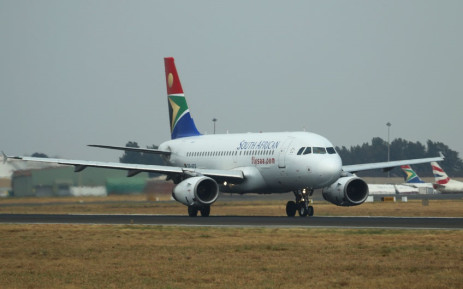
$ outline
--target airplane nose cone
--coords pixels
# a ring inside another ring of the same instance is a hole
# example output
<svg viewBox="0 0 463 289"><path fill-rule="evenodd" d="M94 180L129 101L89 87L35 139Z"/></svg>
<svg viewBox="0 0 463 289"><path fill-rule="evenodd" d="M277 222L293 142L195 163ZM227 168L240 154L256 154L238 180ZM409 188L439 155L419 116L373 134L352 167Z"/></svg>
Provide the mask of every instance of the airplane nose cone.
<svg viewBox="0 0 463 289"><path fill-rule="evenodd" d="M319 186L324 187L329 185L336 181L340 177L342 168L342 163L340 157L336 155L326 159L321 162L317 167L314 172L316 174L319 181Z"/></svg>

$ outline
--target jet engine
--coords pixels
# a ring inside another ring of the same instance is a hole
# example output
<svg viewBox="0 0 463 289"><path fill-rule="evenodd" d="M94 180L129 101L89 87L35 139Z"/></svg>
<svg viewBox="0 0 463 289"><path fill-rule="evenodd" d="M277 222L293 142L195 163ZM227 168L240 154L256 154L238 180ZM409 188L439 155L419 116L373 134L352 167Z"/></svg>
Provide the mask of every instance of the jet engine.
<svg viewBox="0 0 463 289"><path fill-rule="evenodd" d="M204 206L210 205L215 202L218 197L219 193L219 187L215 180L211 178L203 176L198 176L196 177L191 177L182 181L173 189L172 196L175 200L185 205L190 206L196 205L197 206Z"/></svg>
<svg viewBox="0 0 463 289"><path fill-rule="evenodd" d="M334 183L328 187L324 188L322 192L324 199L336 205L341 206L355 206L364 203L368 196L369 192L368 186L366 182L360 178L353 176L349 176L347 177L341 177Z"/></svg>

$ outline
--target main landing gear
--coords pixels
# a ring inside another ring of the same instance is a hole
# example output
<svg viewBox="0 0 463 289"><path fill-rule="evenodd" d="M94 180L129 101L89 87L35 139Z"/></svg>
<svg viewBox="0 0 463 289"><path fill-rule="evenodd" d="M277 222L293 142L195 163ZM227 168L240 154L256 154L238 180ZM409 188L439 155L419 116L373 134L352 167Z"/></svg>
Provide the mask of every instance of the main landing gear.
<svg viewBox="0 0 463 289"><path fill-rule="evenodd" d="M208 217L210 214L210 206L197 206L191 205L193 206L188 206L188 215L191 217L196 217L198 213L198 211L200 212L202 217Z"/></svg>
<svg viewBox="0 0 463 289"><path fill-rule="evenodd" d="M313 206L309 205L310 201L309 196L310 198L313 194L314 190L312 189L308 190L305 189L301 190L294 191L294 196L295 194L296 201L288 201L286 207L286 212L288 217L294 217L297 211L301 217L312 216L313 216L314 212Z"/></svg>

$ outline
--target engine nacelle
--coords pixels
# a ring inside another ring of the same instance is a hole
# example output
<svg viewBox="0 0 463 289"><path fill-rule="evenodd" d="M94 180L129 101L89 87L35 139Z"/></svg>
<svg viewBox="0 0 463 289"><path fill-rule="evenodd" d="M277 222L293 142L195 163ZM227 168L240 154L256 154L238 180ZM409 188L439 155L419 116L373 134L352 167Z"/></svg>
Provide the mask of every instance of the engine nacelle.
<svg viewBox="0 0 463 289"><path fill-rule="evenodd" d="M215 202L218 197L219 193L219 187L215 180L211 178L203 176L196 177L192 177L182 181L173 189L172 196L175 200L185 205L190 206L194 205L199 206L210 205Z"/></svg>
<svg viewBox="0 0 463 289"><path fill-rule="evenodd" d="M348 177L341 177L334 183L330 186L323 189L322 194L324 199L336 205L341 206L355 206L364 203L367 198L369 194L368 184L362 179L355 176L350 176Z"/></svg>

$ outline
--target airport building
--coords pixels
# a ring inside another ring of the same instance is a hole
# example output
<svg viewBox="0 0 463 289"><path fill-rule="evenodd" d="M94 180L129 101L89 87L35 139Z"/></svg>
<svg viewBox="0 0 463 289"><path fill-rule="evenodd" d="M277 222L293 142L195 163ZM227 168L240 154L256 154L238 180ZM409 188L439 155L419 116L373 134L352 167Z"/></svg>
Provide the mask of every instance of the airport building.
<svg viewBox="0 0 463 289"><path fill-rule="evenodd" d="M80 196L87 195L104 196L108 194L117 194L136 193L143 192L149 175L146 173L141 173L129 178L126 176L127 172L118 170L97 168L87 168L80 172L74 172L74 167L66 166L53 167L37 169L18 170L14 171L11 180L12 196L18 197L35 196L39 197L46 196Z"/></svg>
<svg viewBox="0 0 463 289"><path fill-rule="evenodd" d="M11 191L11 180L8 178L4 178L0 177L0 197L8 197Z"/></svg>

